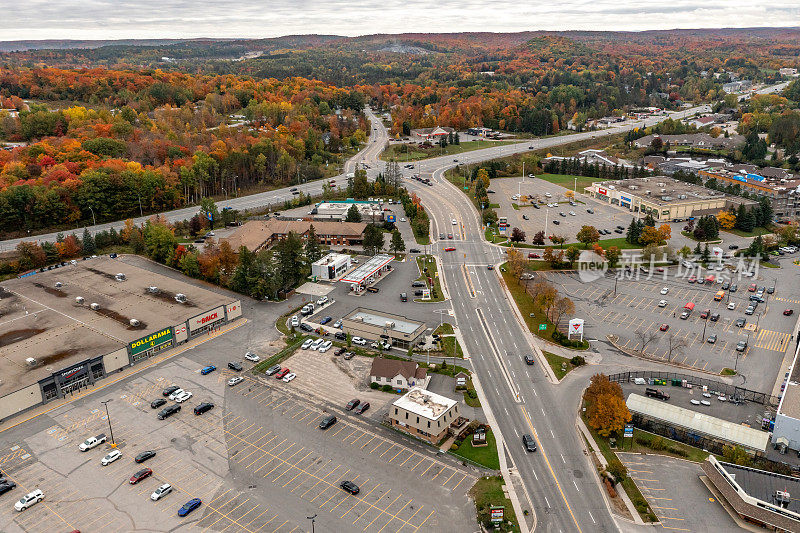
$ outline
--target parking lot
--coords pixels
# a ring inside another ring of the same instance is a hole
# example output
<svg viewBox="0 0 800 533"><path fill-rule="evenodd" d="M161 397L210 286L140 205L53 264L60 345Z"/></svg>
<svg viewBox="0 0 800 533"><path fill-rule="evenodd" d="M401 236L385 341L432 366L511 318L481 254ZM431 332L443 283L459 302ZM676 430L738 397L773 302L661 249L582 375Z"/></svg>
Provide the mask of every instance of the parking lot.
<svg viewBox="0 0 800 533"><path fill-rule="evenodd" d="M791 291L791 271L776 270L774 279L764 278L773 270L761 269L759 279L733 279L738 286L737 292L726 291L722 301L715 301L714 296L721 288L720 284L690 284L677 267L670 267L655 275L640 275L638 279L615 280L611 275L586 284L573 272L554 272L543 275L575 300L578 316L585 316L587 336L606 339L606 335L614 335L618 346L629 351L640 351L645 343L642 335L655 333L656 337L643 348L648 356L659 360L676 362L697 369L718 373L724 368L734 369L747 376L749 388L767 391L771 389L790 341L797 317L784 315L783 310L797 305ZM771 285L777 282L774 295L765 294L765 303L760 304L753 315L745 315L749 295L748 287L752 282L762 287ZM694 304L694 310L687 319L680 319L684 308L690 302ZM705 310L719 314L718 320L700 318ZM735 349L739 341L747 341L747 347L741 353ZM737 327L736 321L741 318L746 320L744 327ZM712 335L717 335L714 344L707 342ZM667 301L663 308L659 304L661 300ZM673 340L670 354L670 336ZM727 309L732 302L734 309Z"/></svg>
<svg viewBox="0 0 800 533"><path fill-rule="evenodd" d="M0 528L3 532L69 530L120 532L137 530L246 531L285 532L311 530L306 517L317 513L316 531L397 532L467 530L474 525L474 509L465 495L481 472L378 424L393 396L362 388L357 379L369 364L356 358L336 376L319 361L311 360L319 352L300 354L287 361L299 375L292 384L242 373L246 380L231 388L226 383L233 372L224 368L228 359L240 360L248 346L255 346L264 358L279 348L269 344L274 332L256 316L251 316L246 325L177 357L40 416L20 426L0 432L0 469L20 486L0 498ZM160 422L149 405L172 382L194 393L178 413ZM107 443L81 454L76 446L89 436L110 432L101 400L108 400L115 442L123 457L105 467L99 461L111 449ZM36 487L45 492L44 501L19 514L11 503ZM362 416L343 410L344 401L355 395L370 401L373 407ZM183 519L176 510L191 498L201 498L203 505ZM150 501L149 495L162 483L171 483L174 492L157 501ZM154 475L133 486L127 479L142 467L150 467ZM334 412L340 421L327 431L317 429L320 418ZM143 450L155 450L157 455L139 466L131 459ZM352 496L338 486L345 479L360 486L360 494ZM193 415L192 408L207 400L217 406L200 416ZM199 369L212 362L219 370L202 376Z"/></svg>

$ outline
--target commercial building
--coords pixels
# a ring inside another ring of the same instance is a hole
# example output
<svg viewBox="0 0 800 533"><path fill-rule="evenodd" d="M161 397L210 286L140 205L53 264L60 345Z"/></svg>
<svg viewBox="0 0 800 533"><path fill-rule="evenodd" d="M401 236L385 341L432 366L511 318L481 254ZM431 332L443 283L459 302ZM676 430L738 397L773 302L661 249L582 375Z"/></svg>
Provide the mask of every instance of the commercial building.
<svg viewBox="0 0 800 533"><path fill-rule="evenodd" d="M389 417L392 426L414 436L434 444L439 442L447 435L447 431L453 421L459 418L458 402L456 401L420 388L412 388L409 392L394 402L390 408Z"/></svg>
<svg viewBox="0 0 800 533"><path fill-rule="evenodd" d="M731 150L736 148L745 143L745 138L741 135L734 135L727 137L722 136L714 137L707 133L689 133L687 134L664 135L654 134L647 135L633 141L634 146L638 148L646 148L651 146L654 139L659 137L664 147L685 147L697 149L720 150Z"/></svg>
<svg viewBox="0 0 800 533"><path fill-rule="evenodd" d="M393 260L393 256L382 254L377 254L369 259L363 264L356 268L340 279L341 282L349 283L352 291L360 293L370 286L379 281L384 274L392 270L391 264Z"/></svg>
<svg viewBox="0 0 800 533"><path fill-rule="evenodd" d="M408 348L415 344L426 329L426 325L403 316L361 308L357 308L342 318L342 328L344 332L370 340L377 340L390 341L392 345L404 349Z"/></svg>
<svg viewBox="0 0 800 533"><path fill-rule="evenodd" d="M544 163L551 161L574 160L575 159L591 164L603 165L609 167L613 167L617 166L625 168L633 168L634 165L628 161L608 154L604 150L592 149L586 149L573 156L554 156L549 154L541 161Z"/></svg>
<svg viewBox="0 0 800 533"><path fill-rule="evenodd" d="M698 171L699 176L705 181L712 178L721 183L728 183L739 186L744 190L769 199L776 219L781 220L796 219L800 214L800 179L784 169L769 167L760 169L754 166L750 168L737 168L737 165L723 168L711 168Z"/></svg>
<svg viewBox="0 0 800 533"><path fill-rule="evenodd" d="M319 280L326 280L328 281L337 279L350 269L351 265L351 256L346 254L333 253L329 253L317 261L312 264L312 268L311 275Z"/></svg>
<svg viewBox="0 0 800 533"><path fill-rule="evenodd" d="M235 252L242 246L255 252L269 247L288 236L290 232L294 232L303 240L307 239L312 224L320 244L352 246L362 244L366 223L298 220L287 220L271 219L264 221L249 221L238 228L228 237L220 240L227 241Z"/></svg>
<svg viewBox="0 0 800 533"><path fill-rule="evenodd" d="M753 84L751 80L737 80L723 84L723 89L726 93L730 94L737 93L741 93L752 90Z"/></svg>
<svg viewBox="0 0 800 533"><path fill-rule="evenodd" d="M800 349L796 347L795 358L790 369L776 415L772 436L772 445L782 446L784 451L788 449L800 452L800 365L798 361L798 356Z"/></svg>
<svg viewBox="0 0 800 533"><path fill-rule="evenodd" d="M190 340L241 316L242 310L240 301L206 289L105 257L99 257L4 282L0 294L0 312L6 320L0 326L0 421L38 405L62 398L92 385L112 373L144 361L160 352Z"/></svg>
<svg viewBox="0 0 800 533"><path fill-rule="evenodd" d="M664 222L682 220L703 215L716 214L725 209L736 208L741 204L748 206L757 205L755 201L729 195L697 185L691 184L664 176L597 182L585 188L585 192L592 197L610 204L619 206L634 212L649 214L657 221Z"/></svg>
<svg viewBox="0 0 800 533"><path fill-rule="evenodd" d="M454 128L437 126L436 127L430 128L412 129L410 133L413 138L424 141L432 141L442 137L447 137L455 131Z"/></svg>
<svg viewBox="0 0 800 533"><path fill-rule="evenodd" d="M430 379L425 368L421 368L416 362L382 358L384 357L377 357L373 359L370 374L370 382L375 383L381 386L388 385L395 389L401 389L405 390L414 387L418 387L426 389Z"/></svg>
<svg viewBox="0 0 800 533"><path fill-rule="evenodd" d="M361 216L361 221L375 223L384 221L384 206L383 202L377 201L367 201L348 200L344 201L336 201L317 203L310 213L316 220L328 220L345 221L348 211L355 205Z"/></svg>
<svg viewBox="0 0 800 533"><path fill-rule="evenodd" d="M703 448L716 453L721 453L725 445L735 445L740 446L753 455L763 455L766 451L769 440L769 433L688 409L659 400L631 393L625 402L632 415L635 427L664 435L663 427L668 427L676 440L689 442L694 441L702 442Z"/></svg>
<svg viewBox="0 0 800 533"><path fill-rule="evenodd" d="M800 480L797 478L718 461L712 453L702 465L703 471L719 493L742 520L773 531L800 532L800 501L797 497L800 493Z"/></svg>

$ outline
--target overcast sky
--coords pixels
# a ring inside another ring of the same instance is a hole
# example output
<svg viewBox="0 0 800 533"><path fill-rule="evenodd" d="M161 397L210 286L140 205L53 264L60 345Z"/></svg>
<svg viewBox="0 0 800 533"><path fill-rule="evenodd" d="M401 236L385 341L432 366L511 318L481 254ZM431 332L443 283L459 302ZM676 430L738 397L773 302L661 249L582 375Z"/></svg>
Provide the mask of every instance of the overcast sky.
<svg viewBox="0 0 800 533"><path fill-rule="evenodd" d="M800 0L677 0L656 2L639 0L340 0L239 0L235 2L204 0L185 1L165 0L0 0L0 40L58 39L183 38L201 37L252 38L311 33L345 35L360 35L378 33L481 31L512 32L531 30L636 30L686 28L800 26Z"/></svg>

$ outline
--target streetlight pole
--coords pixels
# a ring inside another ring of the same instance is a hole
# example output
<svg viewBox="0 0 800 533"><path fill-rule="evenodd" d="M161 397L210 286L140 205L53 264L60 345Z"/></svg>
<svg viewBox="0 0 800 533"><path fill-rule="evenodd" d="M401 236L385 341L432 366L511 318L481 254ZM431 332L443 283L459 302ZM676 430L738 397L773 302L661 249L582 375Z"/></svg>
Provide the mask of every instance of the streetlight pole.
<svg viewBox="0 0 800 533"><path fill-rule="evenodd" d="M137 194L140 210L140 217L144 218L143 217L143 211L142 206L140 193L137 190Z"/></svg>
<svg viewBox="0 0 800 533"><path fill-rule="evenodd" d="M92 214L93 220L93 225L96 225L96 221L94 212L92 207L91 206L87 206L90 210Z"/></svg>
<svg viewBox="0 0 800 533"><path fill-rule="evenodd" d="M317 513L313 515L306 518L310 520L311 520L312 526L312 533L314 533L315 529L315 518L317 517Z"/></svg>
<svg viewBox="0 0 800 533"><path fill-rule="evenodd" d="M116 447L116 443L115 442L109 413L108 408L108 403L114 399L109 399L107 400L99 402L104 405L106 411L108 424L111 438L112 442L112 447Z"/></svg>

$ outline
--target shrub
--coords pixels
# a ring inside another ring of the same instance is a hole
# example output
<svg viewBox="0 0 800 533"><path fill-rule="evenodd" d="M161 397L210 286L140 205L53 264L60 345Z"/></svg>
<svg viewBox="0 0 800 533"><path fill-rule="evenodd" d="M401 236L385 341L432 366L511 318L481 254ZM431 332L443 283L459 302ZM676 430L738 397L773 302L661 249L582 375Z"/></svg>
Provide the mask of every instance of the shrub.
<svg viewBox="0 0 800 533"><path fill-rule="evenodd" d="M652 439L649 444L649 447L654 450L657 451L663 450L665 446L664 441L662 437L657 436L657 437L652 438Z"/></svg>
<svg viewBox="0 0 800 533"><path fill-rule="evenodd" d="M393 387L390 385L383 385L382 387L382 391L385 392L391 392L393 391Z"/></svg>
<svg viewBox="0 0 800 533"><path fill-rule="evenodd" d="M380 387L377 383L373 382L370 383L370 388L374 390L376 390Z"/></svg>
<svg viewBox="0 0 800 533"><path fill-rule="evenodd" d="M454 442L451 446L450 449L454 451L458 450L459 446Z"/></svg>
<svg viewBox="0 0 800 533"><path fill-rule="evenodd" d="M586 364L585 358L583 356L577 355L570 359L570 363L574 366L581 366Z"/></svg>
<svg viewBox="0 0 800 533"><path fill-rule="evenodd" d="M475 399L477 398L477 393L475 389L473 388L467 390L467 393L470 398Z"/></svg>
<svg viewBox="0 0 800 533"><path fill-rule="evenodd" d="M613 475L617 482L621 482L626 478L627 474L627 468L616 458L612 458L609 462L607 470Z"/></svg>

